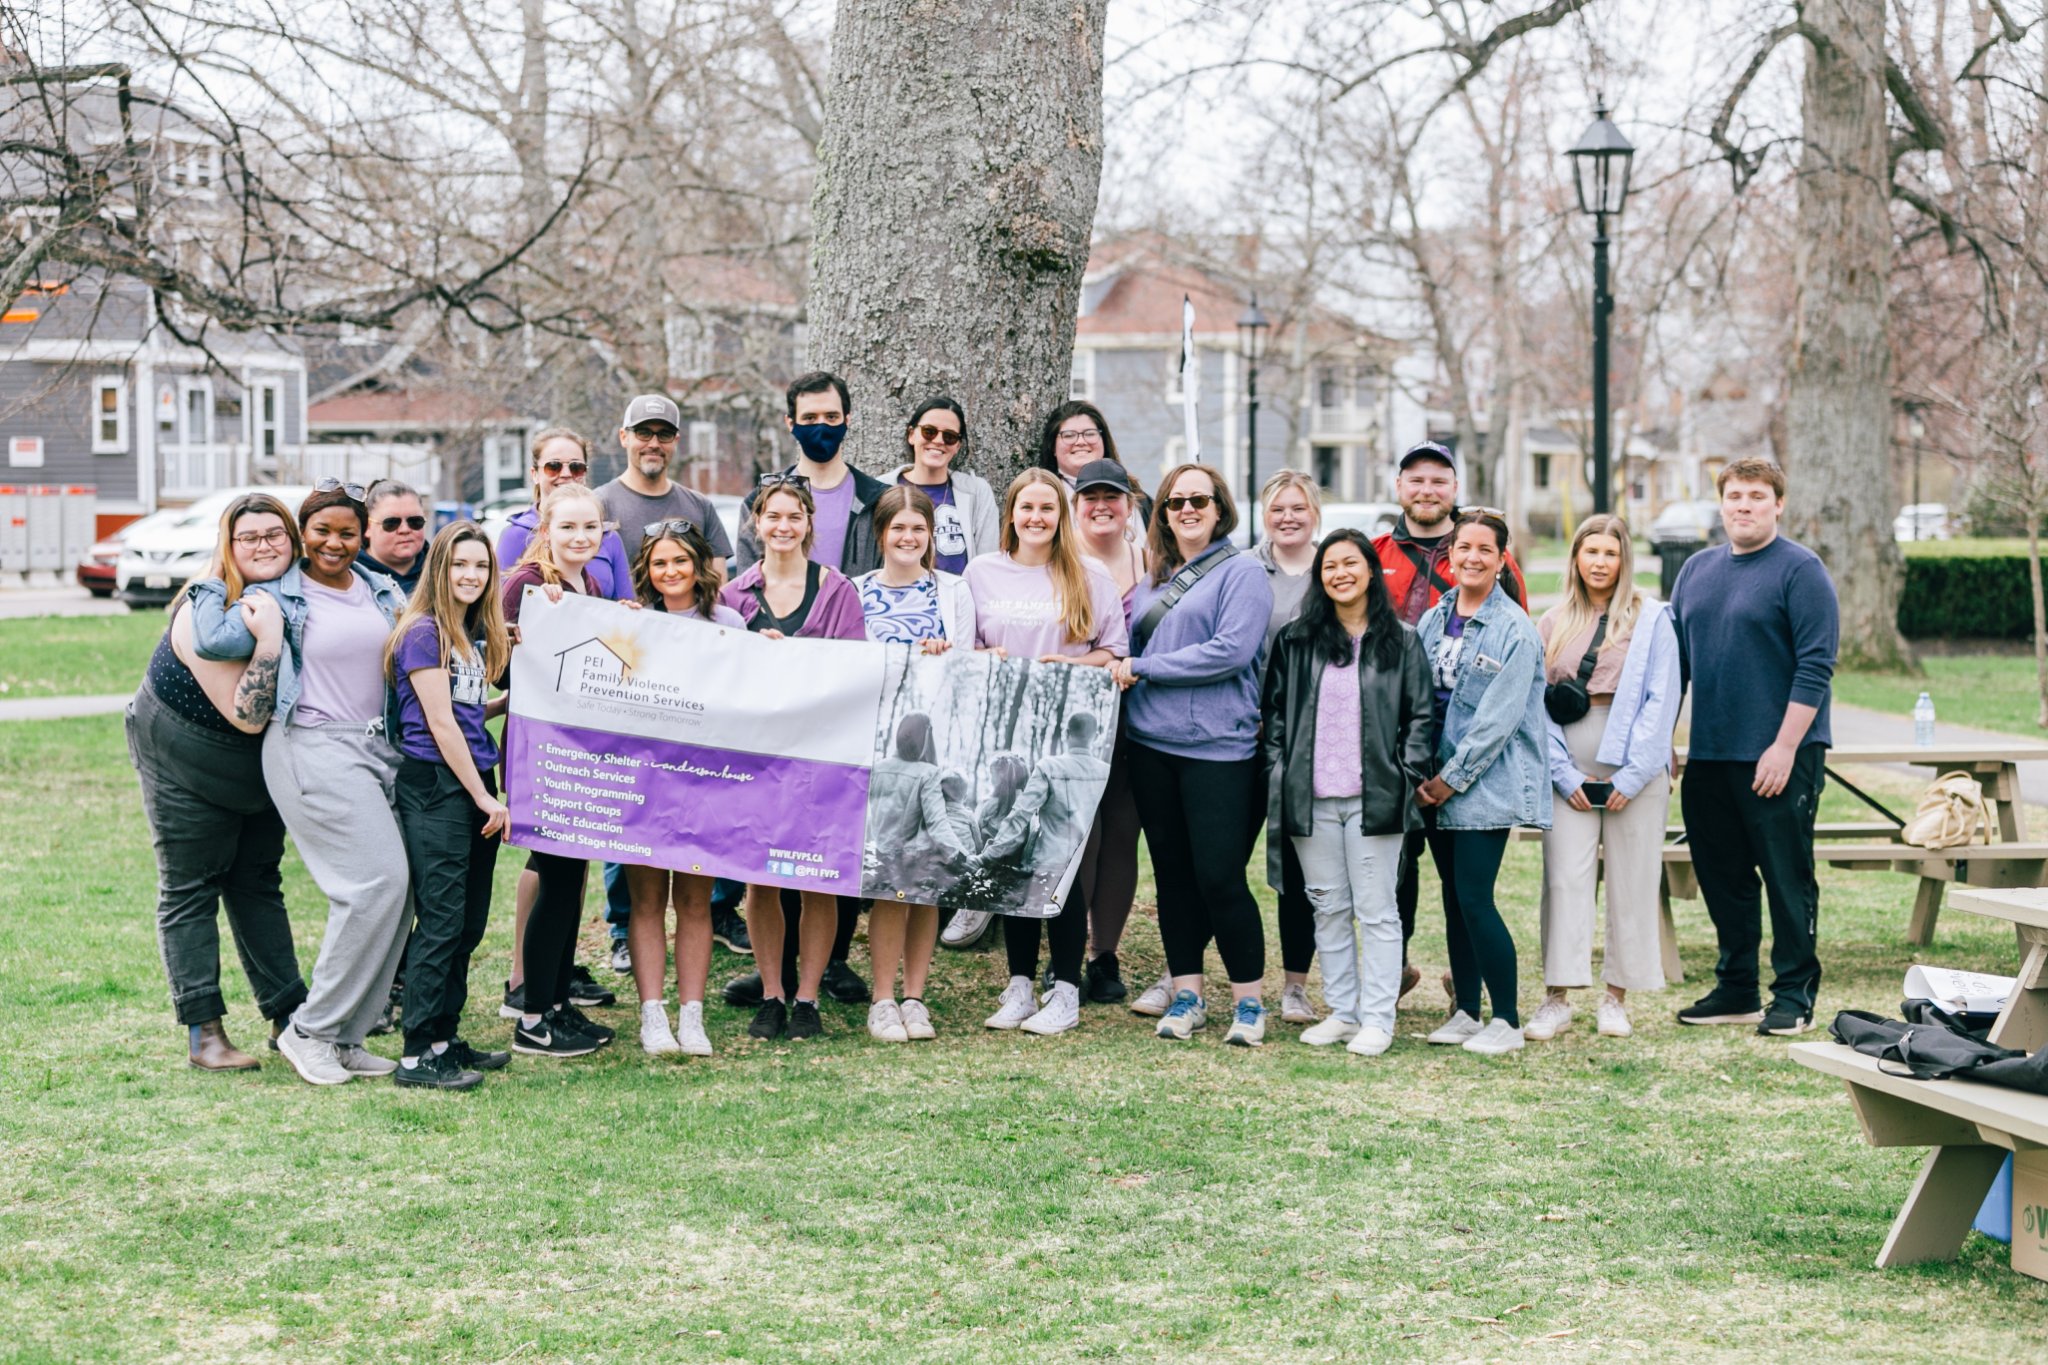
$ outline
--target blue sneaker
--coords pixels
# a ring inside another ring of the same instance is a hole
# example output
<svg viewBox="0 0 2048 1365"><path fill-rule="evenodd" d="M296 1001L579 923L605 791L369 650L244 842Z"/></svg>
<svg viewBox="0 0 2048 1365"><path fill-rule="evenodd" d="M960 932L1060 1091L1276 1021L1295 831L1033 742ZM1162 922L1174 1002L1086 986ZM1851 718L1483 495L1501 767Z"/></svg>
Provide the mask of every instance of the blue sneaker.
<svg viewBox="0 0 2048 1365"><path fill-rule="evenodd" d="M1206 1024L1206 1009L1202 997L1190 990L1183 989L1176 994L1171 1005L1156 1027L1157 1037L1179 1040L1185 1040Z"/></svg>
<svg viewBox="0 0 2048 1365"><path fill-rule="evenodd" d="M1256 998L1245 998L1236 1002L1233 1020L1224 1040L1228 1045L1243 1047L1256 1047L1262 1045L1265 1032L1266 1012L1261 1001Z"/></svg>

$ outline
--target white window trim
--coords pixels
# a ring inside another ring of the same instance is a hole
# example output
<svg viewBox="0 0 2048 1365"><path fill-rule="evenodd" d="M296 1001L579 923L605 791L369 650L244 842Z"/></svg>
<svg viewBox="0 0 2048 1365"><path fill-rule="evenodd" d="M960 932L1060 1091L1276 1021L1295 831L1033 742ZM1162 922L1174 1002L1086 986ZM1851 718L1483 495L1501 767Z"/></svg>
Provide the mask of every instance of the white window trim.
<svg viewBox="0 0 2048 1365"><path fill-rule="evenodd" d="M1181 367L1181 355L1177 348L1166 356L1166 379L1164 393L1164 401L1170 404L1181 404L1184 400L1184 374ZM1200 353L1198 349L1192 358L1196 364L1200 364Z"/></svg>
<svg viewBox="0 0 2048 1365"><path fill-rule="evenodd" d="M91 450L93 454L125 454L129 451L128 386L126 379L120 376L102 376L94 379L91 387L92 405L90 417L91 425ZM101 405L103 393L111 388L117 395L114 416L117 434L111 439L103 437L101 423L103 413Z"/></svg>
<svg viewBox="0 0 2048 1365"><path fill-rule="evenodd" d="M717 449L717 425L712 421L690 421L687 432L686 458L691 462L715 462Z"/></svg>
<svg viewBox="0 0 2048 1365"><path fill-rule="evenodd" d="M1162 471L1171 469L1185 462L1186 441L1184 436L1174 436L1166 439L1163 445L1161 459Z"/></svg>
<svg viewBox="0 0 2048 1365"><path fill-rule="evenodd" d="M282 456L284 448L284 387L278 379L257 379L248 386L248 427L251 458L261 461L273 461ZM266 394L270 395L272 418L266 423L263 415L263 401ZM272 450L265 452L263 438L267 427L273 434Z"/></svg>
<svg viewBox="0 0 2048 1365"><path fill-rule="evenodd" d="M1069 400L1094 401L1096 386L1095 351L1077 345L1073 350L1070 367Z"/></svg>

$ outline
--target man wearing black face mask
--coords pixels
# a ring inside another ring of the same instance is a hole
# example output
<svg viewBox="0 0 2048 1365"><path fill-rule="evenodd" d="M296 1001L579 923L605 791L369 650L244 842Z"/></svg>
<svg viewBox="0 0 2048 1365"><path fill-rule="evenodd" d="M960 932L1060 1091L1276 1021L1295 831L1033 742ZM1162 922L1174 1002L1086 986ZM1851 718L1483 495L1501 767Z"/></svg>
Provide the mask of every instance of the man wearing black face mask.
<svg viewBox="0 0 2048 1365"><path fill-rule="evenodd" d="M872 517L872 506L888 485L849 465L840 453L851 405L846 383L828 372L811 372L793 381L786 392L786 424L802 456L787 472L806 476L816 507L811 559L852 577L880 568L881 557ZM748 494L736 561L742 571L761 557L762 548L753 527L752 509L756 493Z"/></svg>

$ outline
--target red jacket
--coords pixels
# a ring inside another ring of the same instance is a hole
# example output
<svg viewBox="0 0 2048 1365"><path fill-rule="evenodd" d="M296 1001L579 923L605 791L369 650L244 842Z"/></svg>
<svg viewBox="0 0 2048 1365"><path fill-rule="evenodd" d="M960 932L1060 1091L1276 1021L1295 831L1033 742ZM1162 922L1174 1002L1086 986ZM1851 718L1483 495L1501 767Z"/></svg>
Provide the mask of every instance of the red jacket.
<svg viewBox="0 0 2048 1365"><path fill-rule="evenodd" d="M1447 562L1452 536L1448 531L1432 546L1425 546L1408 535L1404 518L1396 523L1395 530L1372 541L1394 606L1403 621L1412 627L1453 583ZM1499 583L1526 612L1527 592L1517 563L1511 553L1506 556Z"/></svg>

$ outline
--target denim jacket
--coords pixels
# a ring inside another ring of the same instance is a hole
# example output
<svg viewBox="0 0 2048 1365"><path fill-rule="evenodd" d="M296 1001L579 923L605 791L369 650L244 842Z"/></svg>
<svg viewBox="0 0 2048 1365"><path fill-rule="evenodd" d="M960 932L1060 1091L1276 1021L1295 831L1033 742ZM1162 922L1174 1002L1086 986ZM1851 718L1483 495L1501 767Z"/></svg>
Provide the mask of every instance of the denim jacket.
<svg viewBox="0 0 2048 1365"><path fill-rule="evenodd" d="M1683 695L1678 642L1667 604L1646 598L1641 604L1597 754L1598 762L1616 767L1611 782L1623 796L1632 800L1671 762L1673 733ZM1560 725L1546 717L1550 738L1550 782L1560 796L1568 797L1588 779L1575 765Z"/></svg>
<svg viewBox="0 0 2048 1365"><path fill-rule="evenodd" d="M210 577L193 581L188 597L196 651L204 658L219 661L243 660L252 657L256 643L240 612L226 603L226 588L222 579ZM288 725L302 689L299 672L303 651L303 632L309 613L302 563L294 563L279 580L247 585L245 591L267 591L278 599L285 621L286 648L281 653L273 722ZM367 583L388 624L394 624L405 603L404 595L391 578L353 563L353 572ZM386 734L397 734L390 721L394 693L387 685Z"/></svg>
<svg viewBox="0 0 2048 1365"><path fill-rule="evenodd" d="M1463 658L1438 742L1439 775L1456 793L1438 810L1438 828L1483 830L1522 826L1550 828L1553 796L1547 763L1548 738L1541 640L1535 624L1497 584L1480 610L1465 626ZM1457 594L1448 593L1422 616L1417 628L1427 658L1434 659Z"/></svg>

